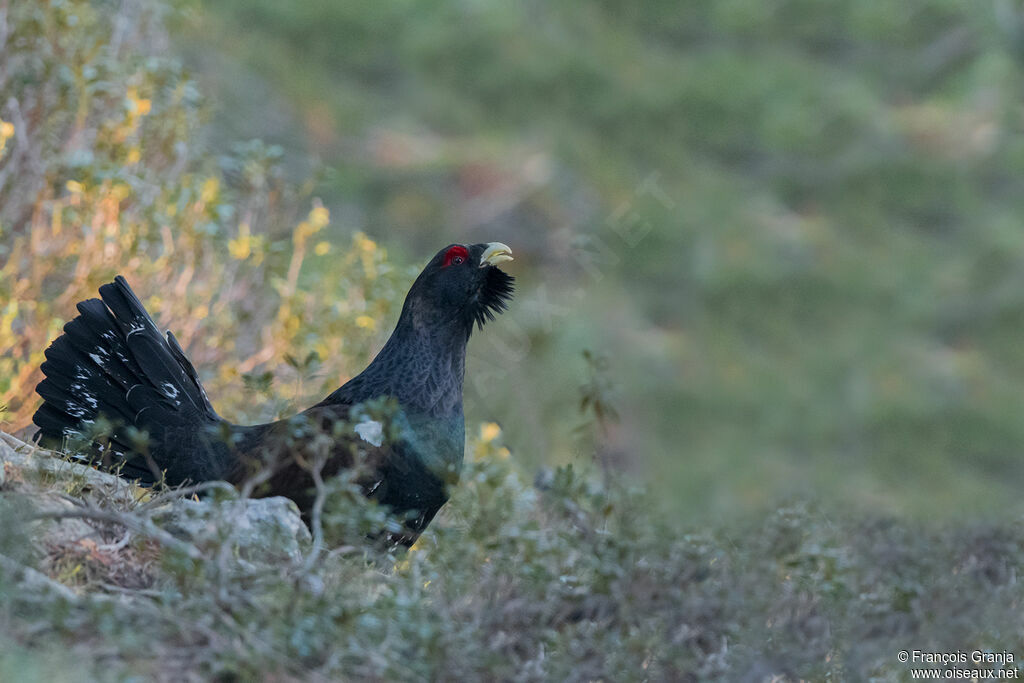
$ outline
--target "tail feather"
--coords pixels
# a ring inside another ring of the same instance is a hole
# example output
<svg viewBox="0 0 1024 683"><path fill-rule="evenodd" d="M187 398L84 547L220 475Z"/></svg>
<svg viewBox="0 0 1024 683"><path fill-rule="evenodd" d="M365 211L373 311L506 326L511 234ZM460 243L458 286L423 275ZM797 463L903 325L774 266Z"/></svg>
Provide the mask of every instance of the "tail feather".
<svg viewBox="0 0 1024 683"><path fill-rule="evenodd" d="M154 423L163 426L158 420L174 419L177 415L179 405L172 402L163 391L141 384L136 384L124 395L133 413L132 422L136 424Z"/></svg>
<svg viewBox="0 0 1024 683"><path fill-rule="evenodd" d="M156 325L123 277L117 276L114 282L100 287L101 296L116 318L131 356L141 368L149 385L155 388L175 405L198 413L210 419L218 419L198 381L198 377L190 362L185 365L180 361L185 357L175 339L171 345L172 334L167 341L157 329Z"/></svg>
<svg viewBox="0 0 1024 683"><path fill-rule="evenodd" d="M131 418L129 407L124 398L125 393L135 381L119 368L113 367L114 363L93 360L93 356L82 351L73 336L68 335L68 344L52 345L46 352L47 359L40 367L47 379L37 387L37 392L46 399L56 401L58 397L52 392L59 390L74 392L75 397L101 406L108 417ZM65 330L76 327L73 321L66 326Z"/></svg>
<svg viewBox="0 0 1024 683"><path fill-rule="evenodd" d="M89 299L78 304L79 316L67 324L64 330L74 348L100 368L121 386L127 388L143 380L144 374L139 366L131 357L121 338L116 332L116 323L100 299Z"/></svg>
<svg viewBox="0 0 1024 683"><path fill-rule="evenodd" d="M203 410L207 412L213 418L217 418L207 395L198 378L198 374L193 366L184 353L179 343L169 329L166 334L167 342L173 356L184 370L189 381L189 385L194 391L199 403L203 406Z"/></svg>
<svg viewBox="0 0 1024 683"><path fill-rule="evenodd" d="M124 468L121 473L150 483L158 477L154 464L180 480L188 479L190 467L214 467L214 450L202 441L204 432L220 420L209 401L194 369L169 331L166 340L122 276L117 276L114 282L100 287L101 299L89 299L78 304L79 316L65 325L64 332L45 352L46 361L40 366L46 378L36 387L44 402L33 417L39 437L51 442L91 435L90 427L102 416L114 425L104 445L94 443L93 456L101 455ZM138 443L130 428L149 434L149 442L141 459L134 450ZM189 466L175 458L177 449L187 451Z"/></svg>
<svg viewBox="0 0 1024 683"><path fill-rule="evenodd" d="M40 429L41 433L64 435L64 430L69 423L73 422L74 418L49 403L44 403L36 412L33 417L34 422Z"/></svg>

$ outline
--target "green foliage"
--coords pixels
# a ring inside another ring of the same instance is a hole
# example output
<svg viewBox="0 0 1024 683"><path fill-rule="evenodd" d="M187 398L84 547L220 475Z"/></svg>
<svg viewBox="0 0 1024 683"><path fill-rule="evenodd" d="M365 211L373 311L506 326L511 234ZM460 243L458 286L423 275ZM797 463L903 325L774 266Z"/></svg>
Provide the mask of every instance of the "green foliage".
<svg viewBox="0 0 1024 683"><path fill-rule="evenodd" d="M578 447L573 430L580 369L565 360L596 344L614 360L624 414L613 445L689 514L758 510L788 492L818 491L856 506L916 514L1022 511L1014 482L1024 474L1018 446L1024 438L1016 406L1024 381L1021 214L1021 13L1015 3L736 0L644 3L378 3L371 9L325 1L222 0L199 4L182 38L225 106L214 124L236 132L257 126L298 156L312 149L330 168L319 191L329 206L344 205L372 235L392 235L414 254L435 244L439 233L461 240L501 239L515 248L521 297L503 324L505 339L478 342L476 370L507 367L500 393L470 382L471 396L501 415L519 456L535 464L567 461ZM299 112L291 118L242 116L265 110L268 92Z"/></svg>
<svg viewBox="0 0 1024 683"><path fill-rule="evenodd" d="M800 503L742 526L699 530L665 515L644 491L605 486L573 467L559 468L531 487L494 441L473 443L477 453L451 503L412 550L393 556L350 545L330 546L289 560L224 562L234 528L228 518L195 555L183 544L153 548L145 534L133 534L127 551L147 568L128 573L107 545L93 546L94 559L80 558L64 566L77 578L78 596L74 600L13 584L10 560L0 566L0 592L6 637L41 655L48 647L75 647L76 667L56 659L49 675L86 671L111 679L142 672L169 680L181 676L255 678L525 680L768 680L905 680L908 666L895 659L898 649L1014 651L1022 631L1021 589L1014 570L1024 558L1024 536L1017 525L921 526L878 517L842 522ZM382 513L343 478L333 480L329 525L358 535L382 522ZM5 528L17 534L25 524L11 507L0 508ZM32 674L31 659L5 658L0 665ZM129 519L144 517L146 508L112 505ZM107 532L113 540L124 535L115 524Z"/></svg>
<svg viewBox="0 0 1024 683"><path fill-rule="evenodd" d="M135 2L121 29L110 20L109 7L84 0L49 3L18 3L3 19L7 44L1 86L0 135L5 141L0 167L0 366L0 397L4 419L16 429L26 425L38 402L33 392L46 346L73 313L76 301L96 296L96 287L120 273L129 280L162 326L172 329L203 375L203 381L226 416L241 420L267 419L331 390L361 363L386 332L377 322L392 318L412 271L389 263L385 250L359 232L344 247L317 237L330 222L329 211L314 199L306 217L291 227L291 214L309 198L282 180L279 150L258 142L236 146L219 158L194 137L204 115L195 87L176 59L148 55L150 45L166 40L159 21L165 8L159 3ZM259 413L237 386L242 374L277 379L286 394Z"/></svg>

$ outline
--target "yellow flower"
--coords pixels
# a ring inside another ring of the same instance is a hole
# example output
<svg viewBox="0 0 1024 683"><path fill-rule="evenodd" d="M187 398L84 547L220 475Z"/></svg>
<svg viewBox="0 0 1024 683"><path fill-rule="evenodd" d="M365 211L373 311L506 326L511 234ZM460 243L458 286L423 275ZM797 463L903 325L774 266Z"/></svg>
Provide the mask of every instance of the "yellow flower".
<svg viewBox="0 0 1024 683"><path fill-rule="evenodd" d="M357 232L354 237L354 241L355 241L360 250L368 254L371 254L375 252L377 248L377 244L371 239L361 232Z"/></svg>
<svg viewBox="0 0 1024 683"><path fill-rule="evenodd" d="M377 275L377 269L375 261L375 255L378 250L378 245L371 239L361 232L357 232L353 237L353 245L357 249L366 279L371 281L375 279ZM385 256L383 250L381 250L381 259Z"/></svg>
<svg viewBox="0 0 1024 683"><path fill-rule="evenodd" d="M217 198L219 191L219 180L215 177L209 177L203 184L201 191L201 201L205 204L212 203Z"/></svg>
<svg viewBox="0 0 1024 683"><path fill-rule="evenodd" d="M489 443L495 440L501 434L501 428L497 423L492 422L488 423L481 424L481 441L484 443Z"/></svg>
<svg viewBox="0 0 1024 683"><path fill-rule="evenodd" d="M125 183L116 183L110 187L110 195L119 202L129 197L132 193L131 187Z"/></svg>
<svg viewBox="0 0 1024 683"><path fill-rule="evenodd" d="M326 241L321 241L315 246L314 251L316 255L321 256L326 255L330 250L330 243Z"/></svg>
<svg viewBox="0 0 1024 683"><path fill-rule="evenodd" d="M146 98L140 98L136 89L131 87L126 93L126 97L130 105L131 110L134 114L142 116L147 115L151 110L151 100Z"/></svg>
<svg viewBox="0 0 1024 683"><path fill-rule="evenodd" d="M242 222L239 227L239 233L237 238L229 241L228 246L231 256L238 260L243 260L248 258L252 252L252 242L249 223Z"/></svg>
<svg viewBox="0 0 1024 683"><path fill-rule="evenodd" d="M5 149L7 140L13 136L15 131L14 127L12 123L0 120L0 154Z"/></svg>
<svg viewBox="0 0 1024 683"><path fill-rule="evenodd" d="M318 203L310 212L308 218L311 228L311 233L315 233L324 227L329 223L329 210Z"/></svg>
<svg viewBox="0 0 1024 683"><path fill-rule="evenodd" d="M376 325L375 320L371 317L367 315L361 315L356 318L355 322L358 327L371 330L375 329Z"/></svg>

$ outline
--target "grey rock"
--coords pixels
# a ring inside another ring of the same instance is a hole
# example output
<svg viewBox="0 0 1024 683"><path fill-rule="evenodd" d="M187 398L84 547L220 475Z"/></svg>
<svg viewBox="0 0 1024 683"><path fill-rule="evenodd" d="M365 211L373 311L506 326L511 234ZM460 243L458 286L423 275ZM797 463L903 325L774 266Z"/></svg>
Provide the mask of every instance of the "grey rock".
<svg viewBox="0 0 1024 683"><path fill-rule="evenodd" d="M147 513L151 520L166 531L202 549L219 549L226 543L231 550L230 559L243 567L259 563L270 564L299 561L311 542L311 536L294 503L286 498L240 499L235 496L233 487L227 485L206 499L175 498ZM69 460L53 452L22 441L0 431L0 489L8 490L11 496L20 495L10 480L38 481L40 477L56 483L55 487L28 487L31 507L57 512L74 509L75 505L64 492L74 491L74 498L102 507L135 509L140 488L121 478ZM31 534L36 543L59 546L90 537L101 541L91 520L67 518L58 520L39 520L33 523Z"/></svg>
<svg viewBox="0 0 1024 683"><path fill-rule="evenodd" d="M201 500L181 498L155 509L153 518L156 523L171 533L200 547L210 544L229 543L239 559L254 562L298 561L311 541L310 533L300 516L297 506L289 499L281 497L257 499Z"/></svg>
<svg viewBox="0 0 1024 683"><path fill-rule="evenodd" d="M102 543L102 537L94 526L84 519L72 517L60 518L44 518L31 522L29 527L31 536L39 547L59 548L73 545L84 539L90 539ZM48 492L43 492L26 502L41 512L64 513L73 512L76 508L75 504L68 500Z"/></svg>
<svg viewBox="0 0 1024 683"><path fill-rule="evenodd" d="M117 476L97 470L87 465L73 462L51 451L22 441L8 434L0 432L0 470L2 470L0 485L4 484L8 474L7 467L13 467L25 473L47 475L55 479L72 481L78 484L83 493L92 493L112 502L125 503L135 502L133 491L138 489L133 484Z"/></svg>

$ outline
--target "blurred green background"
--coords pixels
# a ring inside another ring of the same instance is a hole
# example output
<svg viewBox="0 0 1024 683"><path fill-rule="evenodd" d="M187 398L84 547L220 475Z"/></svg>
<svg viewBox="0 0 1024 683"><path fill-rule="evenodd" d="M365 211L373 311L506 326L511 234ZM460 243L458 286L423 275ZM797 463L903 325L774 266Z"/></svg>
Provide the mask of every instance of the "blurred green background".
<svg viewBox="0 0 1024 683"><path fill-rule="evenodd" d="M503 241L513 248L519 289L513 310L472 340L467 385L468 424L500 422L503 441L525 469L596 459L605 470L649 485L685 520L745 517L796 496L839 508L941 518L1022 513L1024 348L1024 10L1018 2L834 0L507 3L467 0L358 4L329 1L190 0L174 3L65 0L8 6L0 120L0 397L18 429L30 417L42 351L82 298L115 273L125 273L160 321L180 337L225 417L251 422L307 405L362 368L387 336L408 283L430 254L449 242ZM619 417L595 426L593 400L580 411L584 394Z"/></svg>
<svg viewBox="0 0 1024 683"><path fill-rule="evenodd" d="M212 98L214 141L256 137L282 146L290 173L316 173L315 192L331 210L333 238L361 229L413 264L449 241L502 240L514 248L520 291L513 312L472 342L467 406L471 419L498 419L515 456L529 467L591 456L577 435L579 386L587 377L582 349L605 355L621 420L595 446L602 461L647 481L688 516L726 516L759 510L791 495L808 495L843 506L940 517L1023 511L1024 283L1024 62L1019 4L925 0L621 2L383 2L370 6L328 1L220 0L190 5L172 31L179 48Z"/></svg>

